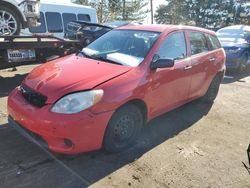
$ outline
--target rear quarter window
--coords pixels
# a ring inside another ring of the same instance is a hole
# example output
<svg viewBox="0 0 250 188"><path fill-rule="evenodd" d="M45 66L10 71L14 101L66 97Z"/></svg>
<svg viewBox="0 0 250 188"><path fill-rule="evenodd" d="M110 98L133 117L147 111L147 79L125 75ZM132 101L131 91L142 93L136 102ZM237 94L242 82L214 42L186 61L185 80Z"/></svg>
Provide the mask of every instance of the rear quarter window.
<svg viewBox="0 0 250 188"><path fill-rule="evenodd" d="M207 37L211 45L210 45L212 49L213 50L221 48L221 45L217 37L212 35L207 35Z"/></svg>
<svg viewBox="0 0 250 188"><path fill-rule="evenodd" d="M190 41L191 51L192 55L199 54L199 53L208 52L209 50L208 43L206 38L204 34L199 32L189 32L189 37Z"/></svg>

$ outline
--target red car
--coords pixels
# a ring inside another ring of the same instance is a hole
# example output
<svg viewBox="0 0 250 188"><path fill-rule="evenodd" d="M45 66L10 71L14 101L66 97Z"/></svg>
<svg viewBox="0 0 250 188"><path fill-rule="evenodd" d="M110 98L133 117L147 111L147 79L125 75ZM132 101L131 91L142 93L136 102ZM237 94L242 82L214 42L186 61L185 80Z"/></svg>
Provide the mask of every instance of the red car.
<svg viewBox="0 0 250 188"><path fill-rule="evenodd" d="M53 151L66 154L72 154L96 150L103 147L110 152L118 152L132 145L144 125L150 120L155 117L200 97L206 101L212 102L216 97L225 72L225 54L214 32L196 27L165 25L131 25L117 28L105 34L90 44L79 53L58 59L42 65L34 69L25 79L10 95L8 99L9 124L21 132L27 134Z"/></svg>

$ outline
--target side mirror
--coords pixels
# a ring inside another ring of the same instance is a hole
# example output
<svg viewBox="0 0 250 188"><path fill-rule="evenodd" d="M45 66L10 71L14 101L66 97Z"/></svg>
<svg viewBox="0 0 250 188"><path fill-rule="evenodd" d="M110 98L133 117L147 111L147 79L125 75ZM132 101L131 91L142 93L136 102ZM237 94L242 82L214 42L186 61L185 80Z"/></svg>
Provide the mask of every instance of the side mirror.
<svg viewBox="0 0 250 188"><path fill-rule="evenodd" d="M151 69L164 68L168 68L173 67L175 63L174 59L159 59L155 61L152 61L150 67Z"/></svg>

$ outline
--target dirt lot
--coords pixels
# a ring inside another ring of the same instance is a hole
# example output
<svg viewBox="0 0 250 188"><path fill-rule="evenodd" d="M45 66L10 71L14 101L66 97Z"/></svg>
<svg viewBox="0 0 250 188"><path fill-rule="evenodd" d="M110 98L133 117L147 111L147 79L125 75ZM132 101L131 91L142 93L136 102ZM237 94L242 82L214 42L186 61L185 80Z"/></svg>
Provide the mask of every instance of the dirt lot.
<svg viewBox="0 0 250 188"><path fill-rule="evenodd" d="M12 72L0 71L0 187L6 188L11 187L84 187L90 185L94 187L246 187L250 188L250 175L241 162L248 164L246 150L250 141L250 74L226 77L221 87L219 95L214 104L210 105L196 101L156 118L148 124L134 147L119 154L108 154L103 151L99 151L66 158L56 157L47 153L35 145L27 141L16 132L8 127L7 122L6 100L9 92L18 85L25 76L35 65L18 67L18 71Z"/></svg>

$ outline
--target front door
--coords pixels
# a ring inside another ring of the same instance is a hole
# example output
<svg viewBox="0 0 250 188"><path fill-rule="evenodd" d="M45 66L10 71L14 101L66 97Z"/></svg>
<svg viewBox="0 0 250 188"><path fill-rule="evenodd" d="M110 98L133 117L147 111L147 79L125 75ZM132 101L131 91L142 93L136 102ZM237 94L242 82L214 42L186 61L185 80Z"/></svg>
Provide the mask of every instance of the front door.
<svg viewBox="0 0 250 188"><path fill-rule="evenodd" d="M151 100L150 109L154 116L161 114L163 112L167 111L184 103L188 98L188 93L190 85L191 79L190 68L191 64L190 60L187 56L187 49L185 33L183 32L174 32L167 36L165 40L157 52L158 58L163 59L168 59L170 58L175 60L175 65L170 68L159 68L155 70L152 70L151 77L152 78L151 83L151 94L152 92Z"/></svg>

